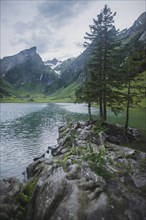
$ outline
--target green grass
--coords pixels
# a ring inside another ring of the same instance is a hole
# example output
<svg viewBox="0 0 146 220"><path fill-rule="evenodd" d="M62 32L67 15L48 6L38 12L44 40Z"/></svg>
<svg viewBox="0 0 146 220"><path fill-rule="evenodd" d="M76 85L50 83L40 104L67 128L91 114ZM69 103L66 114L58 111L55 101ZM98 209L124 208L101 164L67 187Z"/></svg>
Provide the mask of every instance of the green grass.
<svg viewBox="0 0 146 220"><path fill-rule="evenodd" d="M23 84L22 87L16 90L8 83L3 80L0 80L1 88L5 90L5 92L1 98L0 99L1 102L11 103L16 102L16 103L29 102L41 102L39 103L48 102L69 103L75 102L75 92L79 85L75 82L67 86L61 88L49 96L42 93L44 88L43 84L39 83L38 84L30 83ZM146 80L146 71L140 75L141 80L139 82L137 79L135 83L133 80L132 85L137 84L143 83L144 87L145 86ZM145 99L142 99L140 103L139 103L142 108L146 108L146 103ZM123 92L127 92L127 91L126 87L123 91ZM7 91L10 96L4 94L7 94Z"/></svg>
<svg viewBox="0 0 146 220"><path fill-rule="evenodd" d="M0 78L0 97L5 97L6 96L7 97L13 95L17 94L16 93L16 92L13 86L6 81L4 79Z"/></svg>
<svg viewBox="0 0 146 220"><path fill-rule="evenodd" d="M75 98L75 92L78 86L78 84L77 83L73 83L67 86L56 91L56 92L49 96L44 94L41 92L43 88L41 84L36 85L29 83L28 83L16 91L16 95L6 96L0 99L1 102L8 103L18 103L33 102L37 102L44 103L48 102L61 103L70 103L74 102Z"/></svg>
<svg viewBox="0 0 146 220"><path fill-rule="evenodd" d="M19 94L23 95L30 94L34 95L35 94L41 94L44 88L44 85L43 84L39 82L40 83L34 83L31 82L27 83L21 86L17 91L17 95L19 96Z"/></svg>
<svg viewBox="0 0 146 220"><path fill-rule="evenodd" d="M55 101L56 103L56 100L60 102L74 102L75 98L75 92L78 87L78 84L77 83L73 83L69 85L56 91L56 92L49 97L49 100L54 102Z"/></svg>

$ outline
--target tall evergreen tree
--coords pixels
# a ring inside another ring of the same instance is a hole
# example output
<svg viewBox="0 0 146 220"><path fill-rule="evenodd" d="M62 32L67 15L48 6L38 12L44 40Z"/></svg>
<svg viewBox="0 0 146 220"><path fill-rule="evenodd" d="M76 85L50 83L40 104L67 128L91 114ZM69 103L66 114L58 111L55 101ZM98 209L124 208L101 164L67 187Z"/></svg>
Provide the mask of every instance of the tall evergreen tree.
<svg viewBox="0 0 146 220"><path fill-rule="evenodd" d="M125 83L124 84L127 89L127 92L125 100L126 112L125 123L125 127L127 130L129 123L129 111L131 107L135 107L140 105L139 104L142 98L144 98L146 89L146 86L142 80L141 73L146 70L146 58L145 60L146 49L144 46L144 42L141 42L137 39L139 39L139 34L133 38L129 43L125 45L126 49L126 55L124 67L125 69L125 74L124 79Z"/></svg>
<svg viewBox="0 0 146 220"><path fill-rule="evenodd" d="M113 58L115 62L115 55L113 52L116 47L118 47L118 45L116 41L117 32L114 25L114 17L117 13L112 13L110 8L109 8L106 4L104 8L98 16L97 14L97 20L93 19L94 24L90 26L90 33L86 33L85 39L91 41L91 43L86 42L84 43L85 47L90 45L91 54L93 58L91 62L91 71L92 69L91 81L96 81L96 84L94 88L98 97L98 101L100 112L100 118L107 119L107 107L109 102L110 104L112 100L111 98L113 83L112 85L113 76L113 72L115 72L115 66L113 66Z"/></svg>
<svg viewBox="0 0 146 220"><path fill-rule="evenodd" d="M78 102L82 102L80 103L84 102L87 103L88 107L89 121L92 121L91 106L94 100L93 99L93 90L91 89L90 82L90 76L89 72L90 72L89 68L87 64L87 61L85 61L85 67L84 71L85 75L85 80L83 84L79 87L75 94L76 98L77 103Z"/></svg>

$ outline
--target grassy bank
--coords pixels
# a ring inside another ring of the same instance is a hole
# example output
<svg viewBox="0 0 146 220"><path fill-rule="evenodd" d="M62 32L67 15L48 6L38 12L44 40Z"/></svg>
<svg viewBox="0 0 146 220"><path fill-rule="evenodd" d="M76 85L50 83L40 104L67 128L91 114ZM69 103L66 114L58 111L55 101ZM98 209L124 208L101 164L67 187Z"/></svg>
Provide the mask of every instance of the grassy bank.
<svg viewBox="0 0 146 220"><path fill-rule="evenodd" d="M32 91L25 88L21 88L21 89L17 91L16 95L6 96L5 96L2 98L0 98L0 102L3 103L19 103L36 102L45 103L49 102L64 103L68 102L69 103L73 103L75 100L75 92L78 86L78 84L77 83L73 83L69 85L58 90L54 93L51 95L45 95L40 92L41 88L39 87L32 92ZM30 88L30 87L31 86L27 87Z"/></svg>

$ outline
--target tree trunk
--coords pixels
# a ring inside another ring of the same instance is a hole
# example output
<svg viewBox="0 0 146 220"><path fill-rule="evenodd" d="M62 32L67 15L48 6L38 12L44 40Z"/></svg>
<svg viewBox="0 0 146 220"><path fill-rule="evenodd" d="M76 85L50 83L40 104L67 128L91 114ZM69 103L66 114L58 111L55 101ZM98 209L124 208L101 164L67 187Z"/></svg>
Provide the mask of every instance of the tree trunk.
<svg viewBox="0 0 146 220"><path fill-rule="evenodd" d="M88 106L88 111L89 117L89 121L92 121L91 108L91 103L89 101Z"/></svg>
<svg viewBox="0 0 146 220"><path fill-rule="evenodd" d="M106 91L104 91L103 105L103 110L104 108L103 113L104 114L103 117L104 121L106 121L107 117L107 113L106 104Z"/></svg>
<svg viewBox="0 0 146 220"><path fill-rule="evenodd" d="M131 84L130 86L130 81L129 79L128 88L127 100L126 113L126 118L125 125L125 129L127 129L129 124L129 115L130 101L130 90Z"/></svg>
<svg viewBox="0 0 146 220"><path fill-rule="evenodd" d="M100 91L100 93L99 97L100 95L99 100L99 107L100 115L100 119L103 119L103 102L102 95L102 91Z"/></svg>

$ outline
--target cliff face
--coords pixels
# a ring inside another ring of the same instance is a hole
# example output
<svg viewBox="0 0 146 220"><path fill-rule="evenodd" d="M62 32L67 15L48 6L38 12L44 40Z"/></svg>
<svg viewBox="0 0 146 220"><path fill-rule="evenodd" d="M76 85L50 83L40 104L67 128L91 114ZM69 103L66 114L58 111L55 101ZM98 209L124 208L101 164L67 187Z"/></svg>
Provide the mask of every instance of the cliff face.
<svg viewBox="0 0 146 220"><path fill-rule="evenodd" d="M1 207L0 217L4 220L12 219L31 220L80 220L131 220L145 220L146 216L146 209L145 211L146 202L145 198L146 194L146 177L145 168L146 154L124 147L111 143L111 137L113 142L123 137L125 141L132 137L136 139L136 130L132 129L128 130L128 136L124 136L123 127L111 125L105 128L112 129L106 133L97 131L96 125L87 123L70 123L59 128L59 134L58 145L55 147L49 147L48 151L40 157L34 159L35 161L27 167L28 182L23 184L14 178L10 178L0 181L1 190L0 193L1 197L0 209ZM47 155L51 148L52 154L49 158ZM114 135L113 131L118 133Z"/></svg>
<svg viewBox="0 0 146 220"><path fill-rule="evenodd" d="M144 32L145 34L146 19L146 12L145 12L141 14L138 18L129 29L125 29L119 33L119 39L122 39L134 36L135 35L140 32L141 32L141 37L143 34ZM146 39L142 39L140 40L144 40Z"/></svg>
<svg viewBox="0 0 146 220"><path fill-rule="evenodd" d="M7 72L8 71L15 67L16 66L24 63L31 57L35 56L36 54L36 47L32 47L34 48L27 49L23 51L22 51L17 54L13 56L5 57L1 60L1 75L4 77Z"/></svg>
<svg viewBox="0 0 146 220"><path fill-rule="evenodd" d="M1 60L1 71L0 73L3 78L13 85L19 87L24 84L30 82L36 82L40 81L41 76L44 72L45 66L41 58L36 52L36 47L32 47L34 48L27 49L13 56L5 57Z"/></svg>

